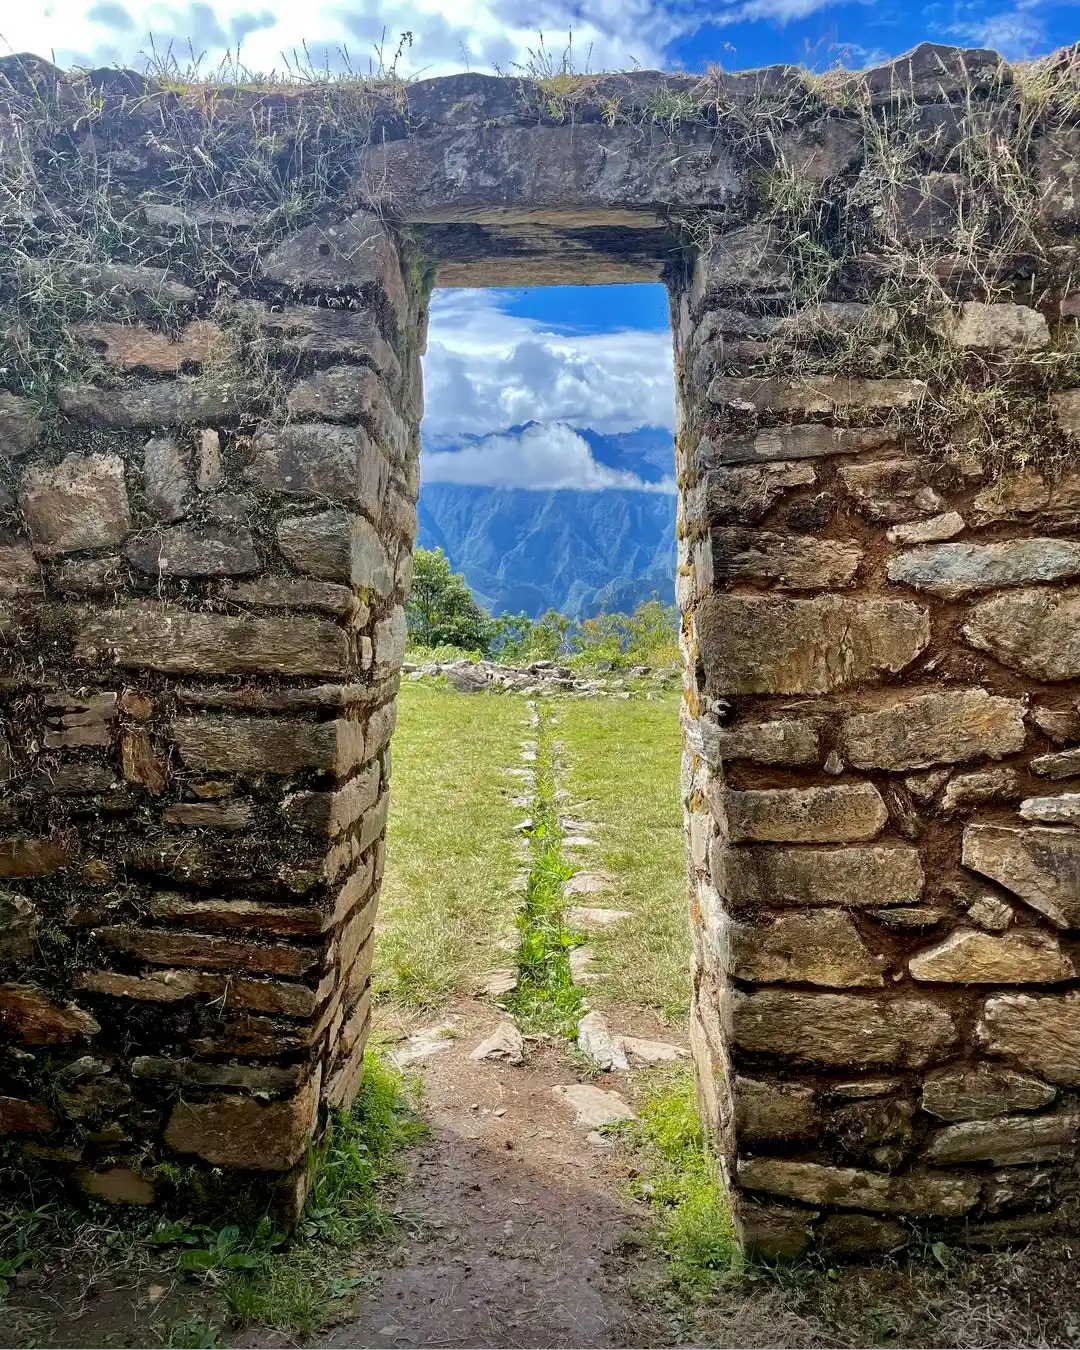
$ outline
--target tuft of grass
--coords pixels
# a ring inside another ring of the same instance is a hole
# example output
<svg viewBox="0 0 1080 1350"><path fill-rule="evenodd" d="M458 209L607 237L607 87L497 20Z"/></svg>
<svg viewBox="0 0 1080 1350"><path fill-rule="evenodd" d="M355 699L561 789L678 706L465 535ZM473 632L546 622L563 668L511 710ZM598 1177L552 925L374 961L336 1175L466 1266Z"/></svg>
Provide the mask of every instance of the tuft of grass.
<svg viewBox="0 0 1080 1350"><path fill-rule="evenodd" d="M498 944L513 927L517 903L512 884L520 865L515 827L522 814L510 799L525 789L504 771L519 760L524 701L515 696L465 695L424 682L405 681L400 693L386 871L383 881L374 968L377 994L413 1011L439 1008L456 995L470 992L481 975L508 961Z"/></svg>
<svg viewBox="0 0 1080 1350"><path fill-rule="evenodd" d="M525 1030L546 1030L571 1037L583 1010L583 998L571 975L569 952L581 940L564 929L563 885L576 871L563 857L561 828L556 803L556 777L553 735L553 711L549 703L537 702L535 782L530 829L526 833L532 859L527 881L525 902L518 919L521 936L519 952L519 988L512 1002L514 1014Z"/></svg>
<svg viewBox="0 0 1080 1350"><path fill-rule="evenodd" d="M629 1188L634 1198L648 1200L654 1215L653 1237L667 1264L667 1282L681 1298L690 1301L708 1295L718 1280L739 1268L740 1259L729 1209L716 1161L707 1150L696 1099L692 1071L678 1068L648 1090L638 1105L639 1119L620 1128L619 1133L633 1152L635 1172Z"/></svg>
<svg viewBox="0 0 1080 1350"><path fill-rule="evenodd" d="M400 1174L401 1154L426 1136L426 1126L415 1113L399 1073L369 1051L358 1096L349 1112L334 1113L315 1162L316 1175L300 1222L291 1242L286 1245L279 1236L265 1231L260 1242L246 1248L252 1260L228 1273L221 1291L229 1321L237 1326L255 1322L308 1337L342 1311L343 1302L373 1285L371 1272L351 1269L359 1250L373 1243L387 1244L402 1228L402 1216L384 1206L385 1187Z"/></svg>

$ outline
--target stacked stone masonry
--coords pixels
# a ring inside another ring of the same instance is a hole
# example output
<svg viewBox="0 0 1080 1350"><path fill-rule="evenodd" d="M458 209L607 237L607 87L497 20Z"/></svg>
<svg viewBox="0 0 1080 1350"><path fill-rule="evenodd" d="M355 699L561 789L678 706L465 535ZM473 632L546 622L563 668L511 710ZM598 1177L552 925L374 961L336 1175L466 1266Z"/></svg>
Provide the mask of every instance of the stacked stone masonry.
<svg viewBox="0 0 1080 1350"><path fill-rule="evenodd" d="M356 1089L370 1014L372 928L383 862L394 710L416 521L422 350L430 285L664 279L671 295L677 386L678 575L685 667L683 772L694 984L691 1031L702 1108L722 1161L742 1242L763 1255L893 1251L918 1228L985 1244L1029 1237L1072 1219L1080 1087L1080 331L1080 138L1051 96L1036 104L995 54L925 46L886 67L809 86L798 71L597 77L565 107L542 86L468 75L371 95L332 196L290 229L258 197L170 198L175 175L155 123L180 98L126 73L65 78L41 62L6 63L0 168L31 95L58 105L44 145L86 160L87 147L58 131L88 80L100 110L91 145L128 234L111 255L73 207L61 238L30 183L2 228L18 235L3 317L16 373L0 398L0 1132L22 1157L99 1195L153 1202L180 1164L197 1188L252 1184L294 1215L305 1191L307 1146ZM1026 232L995 207L970 223L989 181L973 176L971 144L1013 145ZM232 92L252 126L288 111L279 95ZM50 295L66 286L81 299L60 334L42 335ZM881 177L873 155L883 133L905 151L906 174ZM1069 54L1047 62L1048 78L1077 79ZM27 362L26 351L52 341L64 361Z"/></svg>

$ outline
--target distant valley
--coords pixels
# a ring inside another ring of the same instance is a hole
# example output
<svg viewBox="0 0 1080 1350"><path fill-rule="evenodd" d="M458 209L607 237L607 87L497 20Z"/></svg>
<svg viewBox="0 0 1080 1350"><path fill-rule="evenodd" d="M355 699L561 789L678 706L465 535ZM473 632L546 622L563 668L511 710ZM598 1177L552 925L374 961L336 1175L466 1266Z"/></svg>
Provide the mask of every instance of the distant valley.
<svg viewBox="0 0 1080 1350"><path fill-rule="evenodd" d="M655 427L619 435L603 435L586 428L575 429L588 443L597 464L640 478L643 488L609 487L600 489L495 487L448 481L422 482L419 504L419 546L444 549L455 571L463 572L478 601L492 613L523 612L535 618L551 607L579 619L604 611L627 610L655 595L666 603L673 602L675 562L675 496L668 489L674 468L671 432Z"/></svg>

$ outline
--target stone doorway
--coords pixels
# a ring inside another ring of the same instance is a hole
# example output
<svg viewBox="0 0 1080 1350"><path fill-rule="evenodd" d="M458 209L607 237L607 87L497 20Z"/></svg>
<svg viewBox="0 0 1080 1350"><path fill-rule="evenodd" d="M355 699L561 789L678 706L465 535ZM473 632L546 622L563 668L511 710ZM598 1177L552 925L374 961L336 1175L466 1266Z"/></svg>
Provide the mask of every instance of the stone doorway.
<svg viewBox="0 0 1080 1350"><path fill-rule="evenodd" d="M187 1159L198 1187L213 1168L297 1212L320 1111L355 1092L370 1012L371 928L383 863L392 730L416 517L420 365L431 285L664 279L671 289L677 384L678 598L683 617L687 813L699 1088L722 1151L743 1240L758 1251L791 1255L811 1241L890 1250L913 1224L1007 1238L1056 1223L1047 1198L1070 1180L1076 1127L1075 802L1045 785L1076 774L1075 527L1074 134L1057 96L1041 99L995 54L925 46L883 68L817 83L785 68L741 75L596 77L574 92L473 75L364 94L355 140L317 123L333 152L298 229L246 206L242 143L273 176L302 172L269 131L295 111L285 95L240 91L230 103L8 62L5 106L61 164L78 161L120 232L106 251L79 174L49 181L51 215L18 146L3 163L34 226L5 264L17 380L0 395L0 634L4 674L0 875L9 884L0 1021L22 1052L2 1082L3 1127L93 1193L154 1190L132 1156ZM214 198L175 191L173 141L230 186ZM49 1105L53 1070L89 1058L103 1065L59 1112ZM75 133L88 91L98 112L89 148ZM973 230L970 201L999 202ZM1049 66L1051 88L1067 87L1071 68Z"/></svg>

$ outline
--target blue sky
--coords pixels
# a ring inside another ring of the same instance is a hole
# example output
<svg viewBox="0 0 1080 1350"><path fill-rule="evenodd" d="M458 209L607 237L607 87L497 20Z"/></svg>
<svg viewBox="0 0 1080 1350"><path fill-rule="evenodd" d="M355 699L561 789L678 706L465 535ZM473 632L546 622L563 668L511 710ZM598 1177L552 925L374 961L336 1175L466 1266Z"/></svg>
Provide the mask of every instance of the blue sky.
<svg viewBox="0 0 1080 1350"><path fill-rule="evenodd" d="M575 69L656 68L699 72L712 63L734 70L787 61L817 68L874 64L926 40L994 48L1013 60L1034 57L1080 39L1080 0L938 0L922 5L893 0L452 0L42 0L0 5L0 51L31 52L65 65L142 65L151 45L196 55L210 70L239 45L242 62L260 72L287 69L305 46L315 61L362 71L378 63L378 46L389 56L407 31L399 73L434 76L465 69L513 72L527 65L541 43L559 61L571 33ZM425 470L427 477L531 487L636 485L624 464L614 478L574 427L616 436L646 425L671 430L674 417L667 307L661 287L643 286L509 291L443 291L435 295L426 364ZM535 422L525 435L510 429Z"/></svg>

